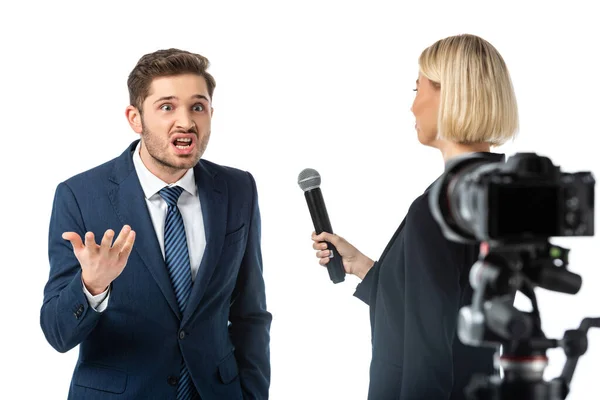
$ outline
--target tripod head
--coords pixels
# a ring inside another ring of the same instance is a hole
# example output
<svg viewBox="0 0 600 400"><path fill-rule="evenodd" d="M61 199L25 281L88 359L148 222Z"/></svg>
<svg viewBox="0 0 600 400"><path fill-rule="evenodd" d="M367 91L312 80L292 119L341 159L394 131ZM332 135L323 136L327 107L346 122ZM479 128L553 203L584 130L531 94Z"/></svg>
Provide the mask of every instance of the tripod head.
<svg viewBox="0 0 600 400"><path fill-rule="evenodd" d="M462 308L459 315L458 336L463 343L474 346L495 347L502 345L503 352L497 360L504 373L504 378L475 376L467 390L468 399L477 400L499 400L503 399L520 400L561 400L567 397L571 380L579 358L587 349L587 330L591 327L600 327L600 318L585 318L578 329L566 331L562 339L551 339L546 337L541 327L541 318L534 287L538 286L549 290L575 295L581 287L581 277L567 270L569 250L543 241L535 243L508 245L495 244L491 246L484 242L481 247L480 258L471 269L470 282L474 290L472 304ZM548 364L546 350L559 347L563 349L567 358L561 375L549 382L543 380L544 371ZM531 300L532 312L519 311L513 306L514 296L518 290Z"/></svg>
<svg viewBox="0 0 600 400"><path fill-rule="evenodd" d="M591 327L600 327L600 318L585 318L578 329L566 331L562 339L548 339L541 328L541 319L534 288L539 287L562 293L575 294L579 291L582 281L580 276L567 270L569 250L549 243L548 238L559 236L594 236L594 194L595 180L590 172L564 173L547 158L531 153L518 153L506 161L484 153L473 153L453 160L447 164L445 173L432 187L429 199L432 213L446 238L459 243L480 243L480 259L472 266L469 279L474 291L471 305L463 307L459 313L457 334L463 343L473 346L503 348L496 361L504 373L504 377L494 376L474 377L466 391L471 400L562 400L568 396L570 383L579 358L587 349L587 330ZM548 362L546 353L549 348L563 348L567 358L562 374L548 383L542 378ZM531 300L532 312L522 312L513 306L517 290Z"/></svg>

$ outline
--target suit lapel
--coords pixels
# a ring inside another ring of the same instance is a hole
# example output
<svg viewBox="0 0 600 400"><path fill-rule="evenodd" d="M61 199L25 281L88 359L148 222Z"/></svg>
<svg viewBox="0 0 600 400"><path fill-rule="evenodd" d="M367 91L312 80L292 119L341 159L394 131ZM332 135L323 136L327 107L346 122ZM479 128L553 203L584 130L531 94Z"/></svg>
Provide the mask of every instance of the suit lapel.
<svg viewBox="0 0 600 400"><path fill-rule="evenodd" d="M163 257L150 216L142 189L132 161L132 152L137 144L136 140L117 160L110 180L116 184L109 192L109 198L122 224L129 224L136 233L136 239L133 247L149 270L173 311L181 320L181 315Z"/></svg>
<svg viewBox="0 0 600 400"><path fill-rule="evenodd" d="M185 324L193 314L205 293L208 284L216 267L222 248L226 231L227 215L227 187L225 181L217 175L208 169L205 163L201 162L194 168L194 172L202 213L206 237L206 247L202 259L184 314L182 324Z"/></svg>

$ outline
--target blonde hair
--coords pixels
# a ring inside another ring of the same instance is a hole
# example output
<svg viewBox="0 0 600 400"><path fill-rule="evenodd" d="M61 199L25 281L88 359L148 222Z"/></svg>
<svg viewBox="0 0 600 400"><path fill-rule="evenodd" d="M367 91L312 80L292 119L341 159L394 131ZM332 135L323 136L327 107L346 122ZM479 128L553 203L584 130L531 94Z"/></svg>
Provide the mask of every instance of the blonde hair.
<svg viewBox="0 0 600 400"><path fill-rule="evenodd" d="M446 38L438 41L423 51L419 58L420 73L440 89L440 105L438 117L438 138L465 144L486 142L498 146L515 137L519 127L517 102L509 72L501 55L490 43L475 35L464 34Z"/></svg>

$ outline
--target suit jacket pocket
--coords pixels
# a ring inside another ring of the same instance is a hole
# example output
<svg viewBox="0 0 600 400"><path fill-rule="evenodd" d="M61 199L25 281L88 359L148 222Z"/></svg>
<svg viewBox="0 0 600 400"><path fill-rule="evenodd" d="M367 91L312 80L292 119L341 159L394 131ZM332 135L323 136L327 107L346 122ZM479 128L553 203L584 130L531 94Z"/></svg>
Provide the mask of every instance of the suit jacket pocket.
<svg viewBox="0 0 600 400"><path fill-rule="evenodd" d="M244 238L246 233L245 224L242 225L242 226L233 232L226 234L225 238L224 239L224 247L227 247L232 245L238 242Z"/></svg>
<svg viewBox="0 0 600 400"><path fill-rule="evenodd" d="M82 363L78 368L74 378L74 384L80 386L97 390L118 394L124 393L127 383L127 375L125 372L107 367L92 364Z"/></svg>
<svg viewBox="0 0 600 400"><path fill-rule="evenodd" d="M226 384L230 383L237 377L239 372L237 362L234 355L233 351L227 355L218 365L219 375L221 379L222 383Z"/></svg>

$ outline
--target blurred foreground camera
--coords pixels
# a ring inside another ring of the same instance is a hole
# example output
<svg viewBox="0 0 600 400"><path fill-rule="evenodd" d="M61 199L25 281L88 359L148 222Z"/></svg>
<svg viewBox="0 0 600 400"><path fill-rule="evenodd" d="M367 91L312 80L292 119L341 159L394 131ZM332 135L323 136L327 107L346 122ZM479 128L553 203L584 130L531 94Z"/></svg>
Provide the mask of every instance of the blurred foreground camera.
<svg viewBox="0 0 600 400"><path fill-rule="evenodd" d="M517 153L505 162L492 162L482 154L475 153L449 161L444 175L432 189L432 210L446 237L457 242L468 243L484 241L520 242L540 238L567 236L594 236L594 179L591 172L564 173L547 158L531 153Z"/></svg>
<svg viewBox="0 0 600 400"><path fill-rule="evenodd" d="M549 243L549 237L581 237L594 235L594 200L595 180L590 172L564 173L547 158L533 153L518 153L507 160L497 161L491 153L474 153L449 161L444 173L434 184L430 192L429 203L433 216L447 239L455 242L480 245L479 259L470 270L469 281L474 290L471 305L461 308L458 317L457 335L463 343L472 346L502 348L496 356L504 376L474 376L466 392L469 399L478 400L562 400L568 396L570 383L579 358L587 349L587 329L600 326L600 318L585 318L578 329L567 330L562 339L548 339L541 328L541 318L534 289L538 287L562 293L575 294L580 290L582 281L580 276L567 270L569 249ZM567 358L561 375L549 382L543 379L544 370L548 364L547 349L562 347ZM532 312L522 312L513 306L517 290L531 300Z"/></svg>

